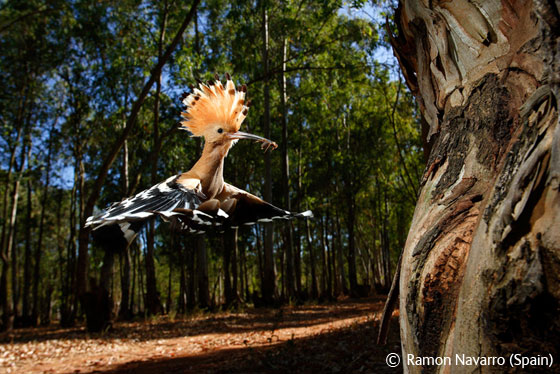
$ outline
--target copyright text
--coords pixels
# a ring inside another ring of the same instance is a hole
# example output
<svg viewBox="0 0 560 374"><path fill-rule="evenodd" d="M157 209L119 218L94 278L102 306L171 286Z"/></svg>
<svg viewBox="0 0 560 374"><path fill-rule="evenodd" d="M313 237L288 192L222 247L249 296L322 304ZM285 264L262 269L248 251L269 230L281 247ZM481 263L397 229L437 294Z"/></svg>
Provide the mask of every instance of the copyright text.
<svg viewBox="0 0 560 374"><path fill-rule="evenodd" d="M552 354L547 355L525 356L517 353L506 357L492 356L474 357L463 354L456 354L453 356L433 357L423 356L417 356L413 354L407 354L406 361L407 366L474 366L478 367L483 366L505 366L525 368L533 366L552 367L554 360Z"/></svg>

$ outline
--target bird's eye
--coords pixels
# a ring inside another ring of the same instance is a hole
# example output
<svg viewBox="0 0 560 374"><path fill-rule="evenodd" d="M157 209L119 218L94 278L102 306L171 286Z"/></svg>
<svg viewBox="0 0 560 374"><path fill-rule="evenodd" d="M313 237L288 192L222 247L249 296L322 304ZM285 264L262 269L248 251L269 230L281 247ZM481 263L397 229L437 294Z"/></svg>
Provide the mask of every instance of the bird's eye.
<svg viewBox="0 0 560 374"><path fill-rule="evenodd" d="M221 128L220 128L216 131L221 134L222 132L223 134L223 129Z"/></svg>

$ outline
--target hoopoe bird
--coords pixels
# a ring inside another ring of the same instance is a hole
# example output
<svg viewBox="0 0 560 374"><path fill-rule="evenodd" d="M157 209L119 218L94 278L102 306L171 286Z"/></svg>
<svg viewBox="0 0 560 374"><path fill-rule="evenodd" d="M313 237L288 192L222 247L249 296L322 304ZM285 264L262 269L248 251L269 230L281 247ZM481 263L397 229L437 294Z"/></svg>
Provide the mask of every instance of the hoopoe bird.
<svg viewBox="0 0 560 374"><path fill-rule="evenodd" d="M148 220L156 216L171 222L173 227L191 233L201 233L211 230L220 230L280 219L292 219L300 217L312 217L311 211L295 213L284 210L273 205L250 193L225 182L223 176L224 160L232 146L240 139L247 139L260 142L265 150L277 148L277 143L259 136L239 131L242 123L248 113L250 102L244 101L247 89L245 85L236 88L230 76L226 74L227 81L224 88L218 75L206 84L201 83L189 94L185 92L181 98L186 110L180 114L183 119L180 123L182 129L188 130L194 137L204 137L204 147L201 157L188 172L175 175L156 185L122 201L112 204L101 214L87 218L86 226L91 227L94 238L98 243L107 248L125 248L132 242Z"/></svg>

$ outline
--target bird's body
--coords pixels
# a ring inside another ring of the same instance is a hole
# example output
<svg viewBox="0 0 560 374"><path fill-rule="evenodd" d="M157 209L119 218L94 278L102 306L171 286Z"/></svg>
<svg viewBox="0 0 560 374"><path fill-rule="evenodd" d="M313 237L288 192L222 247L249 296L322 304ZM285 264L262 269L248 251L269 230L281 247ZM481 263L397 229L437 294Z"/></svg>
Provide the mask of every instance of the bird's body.
<svg viewBox="0 0 560 374"><path fill-rule="evenodd" d="M187 111L182 113L185 120L181 124L195 136L204 136L205 144L201 157L189 171L172 177L134 196L112 205L103 213L88 218L86 225L92 227L94 237L102 246L118 249L125 247L131 243L149 218L158 216L167 221L171 221L175 227L188 232L199 233L206 231L270 221L274 219L290 219L298 217L310 217L312 212L294 213L278 208L247 192L224 182L223 174L224 160L233 144L239 139L251 139L262 143L264 148L277 147L274 142L255 135L240 132L239 128L248 111L248 106L245 102L246 87L236 88L228 75L225 88L218 79L207 85L201 84L189 95L183 96L183 102L187 107Z"/></svg>

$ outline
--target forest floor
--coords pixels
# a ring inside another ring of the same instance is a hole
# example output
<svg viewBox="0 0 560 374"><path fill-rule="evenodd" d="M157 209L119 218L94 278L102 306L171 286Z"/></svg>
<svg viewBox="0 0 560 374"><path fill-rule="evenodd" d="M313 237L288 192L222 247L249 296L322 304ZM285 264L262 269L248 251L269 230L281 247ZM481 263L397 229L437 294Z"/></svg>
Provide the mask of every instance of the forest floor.
<svg viewBox="0 0 560 374"><path fill-rule="evenodd" d="M0 372L9 373L235 373L400 373L402 368L389 368L384 361L388 353L400 353L397 312L394 313L387 345L379 346L375 343L384 301L380 296L358 300L349 299L327 304L283 307L279 309L249 308L241 312L226 312L173 319L162 317L140 322L117 322L111 331L97 334L88 334L83 327L64 329L56 326L20 329L0 335Z"/></svg>

